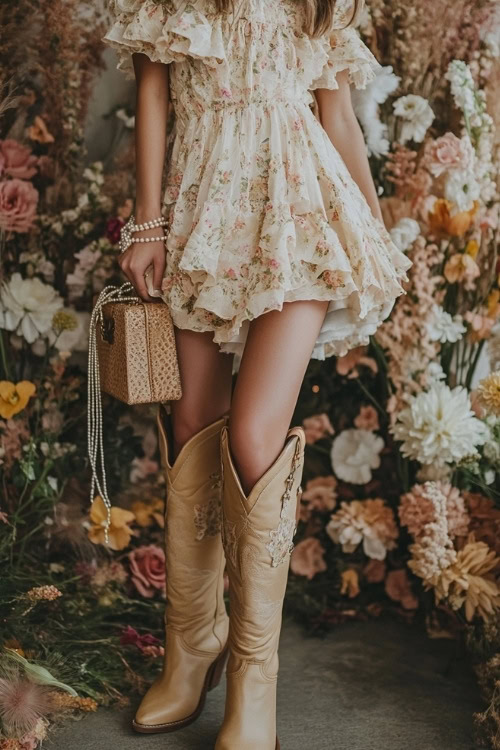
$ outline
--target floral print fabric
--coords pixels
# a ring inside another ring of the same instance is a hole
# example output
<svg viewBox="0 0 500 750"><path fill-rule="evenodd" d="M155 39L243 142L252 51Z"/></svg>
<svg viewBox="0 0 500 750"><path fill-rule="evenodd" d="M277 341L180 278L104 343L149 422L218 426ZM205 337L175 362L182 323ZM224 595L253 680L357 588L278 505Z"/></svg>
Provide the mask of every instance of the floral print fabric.
<svg viewBox="0 0 500 750"><path fill-rule="evenodd" d="M242 353L250 320L289 301L312 299L330 301L328 312L312 356L318 358L344 354L351 348L366 342L394 305L411 262L396 248L381 223L374 219L364 198L312 110L314 88L337 88L336 73L347 69L354 86L363 87L373 78L378 64L352 28L343 28L352 11L349 0L341 0L337 16L339 29L315 40L303 33L301 4L295 0L245 0L235 3L234 15L215 16L209 2L174 0L160 4L147 0L115 0L116 22L104 39L118 51L120 69L131 72L131 52L143 52L155 61L171 63L170 88L176 115L176 131L169 162L164 207L170 223L167 245L167 265L160 295L169 306L176 327L211 332L223 351ZM152 294L151 273L145 277Z"/></svg>

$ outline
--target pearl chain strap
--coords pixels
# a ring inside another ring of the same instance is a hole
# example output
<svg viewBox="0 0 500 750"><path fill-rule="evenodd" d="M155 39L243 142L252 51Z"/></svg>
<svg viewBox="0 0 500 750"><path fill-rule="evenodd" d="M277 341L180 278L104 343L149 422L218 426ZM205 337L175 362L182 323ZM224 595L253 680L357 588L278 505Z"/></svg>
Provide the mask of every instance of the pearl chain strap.
<svg viewBox="0 0 500 750"><path fill-rule="evenodd" d="M133 233L161 227L167 227L168 221L162 216L140 224L135 224L135 218L132 214L129 220L122 228L120 234L120 240L119 244L120 252L125 252L132 244L154 242L160 241L165 242L167 237L164 235L156 237L134 237Z"/></svg>
<svg viewBox="0 0 500 750"><path fill-rule="evenodd" d="M102 309L104 305L110 302L141 302L140 298L132 294L135 290L131 283L125 282L121 287L107 286L100 293L90 319L88 366L88 397L87 420L88 454L92 471L90 490L90 502L93 503L96 486L105 506L107 515L104 523L105 543L109 544L109 531L111 520L111 504L108 494L104 459L103 440L103 422L99 364L97 350L97 326L102 326L104 321ZM100 478L98 466L98 455L100 460Z"/></svg>

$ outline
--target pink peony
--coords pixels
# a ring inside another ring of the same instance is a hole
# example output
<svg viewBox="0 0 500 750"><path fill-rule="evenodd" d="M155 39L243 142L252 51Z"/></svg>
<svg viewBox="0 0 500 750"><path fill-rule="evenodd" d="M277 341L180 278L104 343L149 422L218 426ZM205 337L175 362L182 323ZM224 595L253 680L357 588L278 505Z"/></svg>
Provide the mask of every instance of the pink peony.
<svg viewBox="0 0 500 750"><path fill-rule="evenodd" d="M334 429L327 414L323 413L322 414L314 415L303 420L303 425L306 438L306 443L310 444L314 443L318 440L330 435L334 435Z"/></svg>
<svg viewBox="0 0 500 750"><path fill-rule="evenodd" d="M7 139L0 142L0 175L5 174L13 178L17 178L25 180L31 178L36 172L37 158L31 152L31 150L13 139Z"/></svg>
<svg viewBox="0 0 500 750"><path fill-rule="evenodd" d="M38 192L31 183L16 178L0 182L0 228L6 231L12 231L21 233L27 232L32 226L35 219L38 200Z"/></svg>
<svg viewBox="0 0 500 750"><path fill-rule="evenodd" d="M165 595L166 586L165 555L163 549L154 545L148 545L139 547L131 551L128 556L130 561L131 577L136 588L141 595L147 598L153 597L156 591L161 591L162 595Z"/></svg>
<svg viewBox="0 0 500 750"><path fill-rule="evenodd" d="M425 150L425 158L429 171L437 178L446 171L450 169L460 169L464 170L470 167L473 162L474 156L473 148L469 138L467 137L460 139L451 132L447 132L446 134L428 143Z"/></svg>
<svg viewBox="0 0 500 750"><path fill-rule="evenodd" d="M377 410L372 406L362 406L358 415L354 420L354 424L356 428L371 431L379 430L379 422Z"/></svg>
<svg viewBox="0 0 500 750"><path fill-rule="evenodd" d="M392 600L400 603L405 610L412 610L418 608L418 600L411 590L410 584L407 573L405 569L391 570L387 576L385 582L385 590L387 594Z"/></svg>
<svg viewBox="0 0 500 750"><path fill-rule="evenodd" d="M294 574L304 576L310 580L319 572L326 571L327 567L323 557L325 552L319 540L314 537L310 537L297 544L292 553L291 558L291 569Z"/></svg>

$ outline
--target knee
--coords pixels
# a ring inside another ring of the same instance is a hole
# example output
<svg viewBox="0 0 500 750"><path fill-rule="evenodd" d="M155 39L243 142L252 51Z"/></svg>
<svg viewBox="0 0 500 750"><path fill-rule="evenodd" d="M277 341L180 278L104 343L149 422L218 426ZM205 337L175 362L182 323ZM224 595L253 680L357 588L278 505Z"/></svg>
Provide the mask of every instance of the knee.
<svg viewBox="0 0 500 750"><path fill-rule="evenodd" d="M215 420L210 420L203 419L203 415L197 414L190 412L185 413L177 411L172 414L172 434L174 445L174 451L176 455L186 443L197 434Z"/></svg>
<svg viewBox="0 0 500 750"><path fill-rule="evenodd" d="M242 422L230 418L229 429L229 443L234 463L243 487L248 492L270 466L281 448L279 436L271 435L268 428L257 420L246 420Z"/></svg>

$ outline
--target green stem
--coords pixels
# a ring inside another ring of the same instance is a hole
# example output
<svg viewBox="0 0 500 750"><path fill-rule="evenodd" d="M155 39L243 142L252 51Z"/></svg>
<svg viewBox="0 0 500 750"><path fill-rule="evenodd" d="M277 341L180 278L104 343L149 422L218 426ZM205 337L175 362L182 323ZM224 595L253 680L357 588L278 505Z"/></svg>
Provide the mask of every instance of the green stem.
<svg viewBox="0 0 500 750"><path fill-rule="evenodd" d="M358 378L356 381L359 386L365 395L373 404L383 417L385 422L387 418L387 415L384 409Z"/></svg>
<svg viewBox="0 0 500 750"><path fill-rule="evenodd" d="M472 364L469 362L468 372L467 373L465 385L466 385L467 389L470 389L471 383L482 351L485 343L484 338L479 344L475 355L472 361Z"/></svg>
<svg viewBox="0 0 500 750"><path fill-rule="evenodd" d="M11 379L10 375L10 371L6 357L5 346L3 335L3 331L0 331L0 354L3 368L6 380L10 380Z"/></svg>

